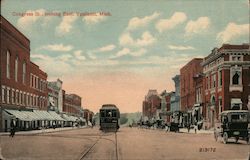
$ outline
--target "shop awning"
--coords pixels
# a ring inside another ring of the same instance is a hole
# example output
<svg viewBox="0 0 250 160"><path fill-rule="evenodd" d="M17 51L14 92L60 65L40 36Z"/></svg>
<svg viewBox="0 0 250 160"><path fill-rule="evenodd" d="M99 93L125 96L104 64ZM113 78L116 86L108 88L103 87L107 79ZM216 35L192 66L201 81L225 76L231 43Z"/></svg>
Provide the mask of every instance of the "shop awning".
<svg viewBox="0 0 250 160"><path fill-rule="evenodd" d="M50 114L46 111L42 110L34 110L34 113L38 115L40 118L39 120L55 120L55 118Z"/></svg>
<svg viewBox="0 0 250 160"><path fill-rule="evenodd" d="M19 111L22 113L26 114L29 118L30 119L33 121L41 119L40 118L40 116L38 116L32 111Z"/></svg>
<svg viewBox="0 0 250 160"><path fill-rule="evenodd" d="M82 117L80 117L80 121L85 122L87 122L85 121L87 120Z"/></svg>
<svg viewBox="0 0 250 160"><path fill-rule="evenodd" d="M22 121L32 121L32 118L25 114L25 113L18 110L5 109L5 113L6 111L7 113L12 115L16 117L18 119Z"/></svg>
<svg viewBox="0 0 250 160"><path fill-rule="evenodd" d="M242 102L240 98L232 98L231 100L231 104L242 104Z"/></svg>
<svg viewBox="0 0 250 160"><path fill-rule="evenodd" d="M64 114L62 114L62 116L65 122L66 121L72 121L70 117L68 115Z"/></svg>
<svg viewBox="0 0 250 160"><path fill-rule="evenodd" d="M71 121L77 121L78 119L78 117L72 116L69 117L73 120Z"/></svg>
<svg viewBox="0 0 250 160"><path fill-rule="evenodd" d="M200 103L196 103L196 105L195 103L193 107L195 108L202 107Z"/></svg>
<svg viewBox="0 0 250 160"><path fill-rule="evenodd" d="M64 121L64 119L58 114L54 111L49 111L49 115L50 113L53 118L54 116L54 119L60 121Z"/></svg>

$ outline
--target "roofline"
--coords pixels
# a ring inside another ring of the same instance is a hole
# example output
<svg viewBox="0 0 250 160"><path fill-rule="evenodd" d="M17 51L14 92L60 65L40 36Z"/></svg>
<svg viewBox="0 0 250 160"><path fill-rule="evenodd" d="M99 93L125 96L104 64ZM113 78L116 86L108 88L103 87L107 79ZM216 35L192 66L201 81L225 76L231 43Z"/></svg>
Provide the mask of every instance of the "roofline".
<svg viewBox="0 0 250 160"><path fill-rule="evenodd" d="M201 60L201 64L204 58L194 58L187 63L181 68L179 69L181 70L190 64L194 61L197 60Z"/></svg>
<svg viewBox="0 0 250 160"><path fill-rule="evenodd" d="M9 22L7 23L9 24L19 33L27 40L30 42L30 40L21 32L13 25L5 18L0 14L1 18L2 19L2 17L5 21ZM2 25L2 20L0 22Z"/></svg>

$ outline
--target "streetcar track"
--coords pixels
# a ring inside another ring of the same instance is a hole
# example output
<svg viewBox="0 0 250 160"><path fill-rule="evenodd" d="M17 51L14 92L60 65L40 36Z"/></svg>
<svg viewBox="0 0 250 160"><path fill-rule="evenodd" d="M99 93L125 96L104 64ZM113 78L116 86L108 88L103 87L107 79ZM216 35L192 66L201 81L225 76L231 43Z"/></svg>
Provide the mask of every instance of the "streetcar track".
<svg viewBox="0 0 250 160"><path fill-rule="evenodd" d="M117 136L116 132L113 134L101 134L98 138L89 148L84 150L81 154L79 160L82 160L87 157L87 156L93 149L100 140L106 140L112 142L115 147L115 152L116 160L118 160L119 156L118 158L118 149ZM105 138L102 136L108 136L110 135L115 135L115 140L109 139L110 138Z"/></svg>

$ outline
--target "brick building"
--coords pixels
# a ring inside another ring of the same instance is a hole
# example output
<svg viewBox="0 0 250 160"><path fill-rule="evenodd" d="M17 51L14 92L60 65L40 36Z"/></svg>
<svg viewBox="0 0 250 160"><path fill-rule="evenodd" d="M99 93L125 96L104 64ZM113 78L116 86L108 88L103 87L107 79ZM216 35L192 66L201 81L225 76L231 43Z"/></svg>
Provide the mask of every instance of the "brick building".
<svg viewBox="0 0 250 160"><path fill-rule="evenodd" d="M222 111L234 109L241 109L245 110L248 108L247 106L250 100L250 53L249 44L236 45L224 44L219 48L214 48L210 54L206 57L204 59L202 63L204 76L204 80L203 84L205 92L205 98L204 102L206 107L206 113L207 127L213 127L218 120L218 116Z"/></svg>
<svg viewBox="0 0 250 160"><path fill-rule="evenodd" d="M160 110L161 108L161 99L157 92L157 90L149 90L147 95L145 96L145 100L143 102L143 107L142 105L143 111L143 117L144 121L146 119L155 119L160 115L157 115L157 110Z"/></svg>
<svg viewBox="0 0 250 160"><path fill-rule="evenodd" d="M187 111L193 108L194 104L195 104L196 90L196 84L194 78L197 74L202 73L202 68L201 64L202 60L201 58L195 58L193 59L180 69L180 94L181 108L179 108L183 111Z"/></svg>
<svg viewBox="0 0 250 160"><path fill-rule="evenodd" d="M92 123L92 121L94 116L94 112L93 112L88 109L84 109L83 111L84 113L84 119L86 119L87 124Z"/></svg>
<svg viewBox="0 0 250 160"><path fill-rule="evenodd" d="M81 97L75 94L66 94L64 95L63 108L63 112L69 114L69 115L73 115L77 117L81 117L83 116L81 104Z"/></svg>
<svg viewBox="0 0 250 160"><path fill-rule="evenodd" d="M1 15L1 52L0 59L1 63L0 72L1 79L0 106L0 130L4 130L10 126L10 119L7 118L3 112L6 109L16 109L20 110L33 109L40 109L44 110L47 109L47 74L40 69L37 65L30 61L30 40L26 37L11 24L3 17Z"/></svg>

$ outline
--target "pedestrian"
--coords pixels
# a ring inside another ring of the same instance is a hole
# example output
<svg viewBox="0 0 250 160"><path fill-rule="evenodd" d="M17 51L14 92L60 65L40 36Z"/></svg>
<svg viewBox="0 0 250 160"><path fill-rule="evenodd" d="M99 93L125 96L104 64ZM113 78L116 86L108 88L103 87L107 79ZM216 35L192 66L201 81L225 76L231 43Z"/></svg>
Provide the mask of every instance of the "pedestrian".
<svg viewBox="0 0 250 160"><path fill-rule="evenodd" d="M197 127L197 123L196 121L194 127L195 133L196 135L197 131L198 125Z"/></svg>
<svg viewBox="0 0 250 160"><path fill-rule="evenodd" d="M190 124L187 125L188 133L190 132Z"/></svg>
<svg viewBox="0 0 250 160"><path fill-rule="evenodd" d="M165 126L165 131L168 132L169 130L169 128L167 124Z"/></svg>
<svg viewBox="0 0 250 160"><path fill-rule="evenodd" d="M10 131L10 135L9 136L13 138L15 136L15 132L16 128L15 120L12 120L10 125L11 125Z"/></svg>

